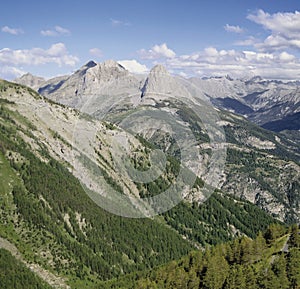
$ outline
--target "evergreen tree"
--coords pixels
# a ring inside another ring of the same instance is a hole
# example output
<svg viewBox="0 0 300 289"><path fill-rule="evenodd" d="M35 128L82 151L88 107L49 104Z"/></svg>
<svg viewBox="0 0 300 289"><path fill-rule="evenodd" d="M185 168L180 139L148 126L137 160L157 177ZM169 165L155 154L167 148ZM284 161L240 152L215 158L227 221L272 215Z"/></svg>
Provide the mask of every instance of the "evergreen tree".
<svg viewBox="0 0 300 289"><path fill-rule="evenodd" d="M241 263L246 264L252 263L251 262L253 258L253 241L246 237L243 237L241 241L240 246L241 247L240 252L241 256L240 257Z"/></svg>
<svg viewBox="0 0 300 289"><path fill-rule="evenodd" d="M298 225L294 224L291 228L291 232L289 242L289 244L291 247L300 248L300 231Z"/></svg>
<svg viewBox="0 0 300 289"><path fill-rule="evenodd" d="M188 277L187 288L190 289L198 289L200 284L200 280L197 276L196 272L195 271L191 271L190 273L189 271Z"/></svg>
<svg viewBox="0 0 300 289"><path fill-rule="evenodd" d="M256 279L257 279L255 270L254 270L253 266L249 265L250 266L244 266L244 273L246 281L247 287L245 288L250 289L257 289Z"/></svg>
<svg viewBox="0 0 300 289"><path fill-rule="evenodd" d="M260 231L258 235L253 241L253 260L254 262L259 260L263 257L262 255L267 246L266 241L262 233Z"/></svg>
<svg viewBox="0 0 300 289"><path fill-rule="evenodd" d="M246 277L244 272L243 271L243 267L240 265L234 265L230 270L229 276L227 278L225 284L224 289L234 289L238 288L240 289L244 289L248 288L246 285Z"/></svg>
<svg viewBox="0 0 300 289"><path fill-rule="evenodd" d="M272 244L278 237L282 236L285 232L285 228L282 226L278 224L271 224L266 231L264 235L265 238L268 244Z"/></svg>
<svg viewBox="0 0 300 289"><path fill-rule="evenodd" d="M203 280L203 285L204 283L205 288L212 289L221 289L229 273L229 266L227 262L223 256L217 255L213 255L208 261L207 266L207 270Z"/></svg>
<svg viewBox="0 0 300 289"><path fill-rule="evenodd" d="M288 260L288 276L289 280L291 283L291 288L295 289L299 289L300 287L300 250L295 248L291 248L293 249L290 249Z"/></svg>
<svg viewBox="0 0 300 289"><path fill-rule="evenodd" d="M281 254L275 259L273 264L272 269L276 276L278 280L278 283L281 289L285 289L289 288L289 280L288 280L286 268L287 266L286 260L283 254Z"/></svg>
<svg viewBox="0 0 300 289"><path fill-rule="evenodd" d="M281 289L280 284L277 277L273 271L269 268L267 262L261 269L261 270L259 273L257 281L258 285L259 288L270 289Z"/></svg>

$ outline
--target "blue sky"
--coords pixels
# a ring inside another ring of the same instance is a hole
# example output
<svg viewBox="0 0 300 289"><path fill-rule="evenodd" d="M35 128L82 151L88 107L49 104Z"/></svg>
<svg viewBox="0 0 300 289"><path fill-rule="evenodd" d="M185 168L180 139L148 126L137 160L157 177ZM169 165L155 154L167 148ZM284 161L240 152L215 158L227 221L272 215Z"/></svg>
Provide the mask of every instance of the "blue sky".
<svg viewBox="0 0 300 289"><path fill-rule="evenodd" d="M133 72L145 72L157 63L163 63L172 72L187 76L197 75L201 77L206 76L229 74L233 77L246 77L260 75L266 78L300 79L300 12L300 1L279 0L223 1L210 0L186 1L153 0L125 1L74 0L46 1L39 1L2 1L0 13L0 78L12 79L26 72L48 78L53 76L71 73L91 59L101 62L107 59L115 59Z"/></svg>

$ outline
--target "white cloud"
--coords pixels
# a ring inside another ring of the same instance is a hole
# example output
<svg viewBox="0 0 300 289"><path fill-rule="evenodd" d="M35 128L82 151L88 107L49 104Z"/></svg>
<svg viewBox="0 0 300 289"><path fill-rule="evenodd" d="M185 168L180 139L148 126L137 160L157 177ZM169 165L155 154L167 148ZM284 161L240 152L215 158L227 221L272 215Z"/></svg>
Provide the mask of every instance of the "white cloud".
<svg viewBox="0 0 300 289"><path fill-rule="evenodd" d="M278 53L248 51L226 50L218 50L213 47L208 47L202 51L188 55L184 55L166 60L165 65L178 73L184 73L188 75L211 76L213 75L218 76L230 75L237 78L259 75L265 78L286 79L300 79L300 60L295 56L285 51Z"/></svg>
<svg viewBox="0 0 300 289"><path fill-rule="evenodd" d="M259 41L259 40L252 36L249 36L249 37L243 40L238 40L240 41L235 42L235 45L242 46L252 46L256 45Z"/></svg>
<svg viewBox="0 0 300 289"><path fill-rule="evenodd" d="M148 72L149 70L146 66L133 59L131 60L121 60L117 62L122 65L124 67L129 71L133 73L142 74Z"/></svg>
<svg viewBox="0 0 300 289"><path fill-rule="evenodd" d="M289 48L293 48L300 49L300 14L297 10L293 13L289 12L284 13L278 12L280 13L271 14L267 13L262 10L258 10L255 14L250 14L246 17L250 20L260 25L265 29L272 33L262 42L256 44L256 48L258 49L267 51L268 50L272 51L285 49Z"/></svg>
<svg viewBox="0 0 300 289"><path fill-rule="evenodd" d="M65 35L69 35L72 33L69 30L60 26L55 26L54 29L50 30L41 30L41 35L46 36L56 36Z"/></svg>
<svg viewBox="0 0 300 289"><path fill-rule="evenodd" d="M228 32L239 33L243 33L244 31L244 29L239 26L235 26L227 24L224 26L224 29Z"/></svg>
<svg viewBox="0 0 300 289"><path fill-rule="evenodd" d="M279 59L283 62L284 62L288 63L293 61L297 59L296 58L295 56L290 54L286 52L283 52L279 54Z"/></svg>
<svg viewBox="0 0 300 289"><path fill-rule="evenodd" d="M122 26L128 26L132 25L128 22L116 19L111 18L110 20L111 24L113 27Z"/></svg>
<svg viewBox="0 0 300 289"><path fill-rule="evenodd" d="M152 59L169 58L173 58L177 55L176 54L172 49L168 48L166 43L164 43L160 45L155 45L149 50L147 50L143 49L139 51L141 58L146 59Z"/></svg>
<svg viewBox="0 0 300 289"><path fill-rule="evenodd" d="M21 69L17 68L18 67L8 66L0 66L0 78L10 80L14 79L21 76L22 75L26 73L26 72Z"/></svg>
<svg viewBox="0 0 300 289"><path fill-rule="evenodd" d="M89 51L89 52L92 56L100 58L103 57L103 52L98 48L91 48Z"/></svg>
<svg viewBox="0 0 300 289"><path fill-rule="evenodd" d="M7 33L14 35L17 35L22 34L25 32L22 29L18 28L11 28L7 26L3 26L5 27L2 27L1 31Z"/></svg>
<svg viewBox="0 0 300 289"><path fill-rule="evenodd" d="M61 66L65 65L70 66L75 66L79 60L76 56L70 55L63 43L57 43L52 45L49 49L36 48L20 50L13 50L9 48L5 48L0 50L0 64L9 66L30 65L39 65L51 63L55 63Z"/></svg>
<svg viewBox="0 0 300 289"><path fill-rule="evenodd" d="M271 35L266 38L263 42L259 42L255 44L255 47L261 50L271 50L275 51L276 50L280 50L284 49L293 48L300 49L300 37L292 39L288 39L283 36L279 34L277 35Z"/></svg>
<svg viewBox="0 0 300 289"><path fill-rule="evenodd" d="M281 13L281 12L273 14L272 15L263 11L264 10L258 10L256 14L250 14L246 17L252 21L263 26L266 29L271 31L275 33L281 33L286 36L291 37L299 37L300 27L300 14L297 10L293 13L288 12L286 13Z"/></svg>

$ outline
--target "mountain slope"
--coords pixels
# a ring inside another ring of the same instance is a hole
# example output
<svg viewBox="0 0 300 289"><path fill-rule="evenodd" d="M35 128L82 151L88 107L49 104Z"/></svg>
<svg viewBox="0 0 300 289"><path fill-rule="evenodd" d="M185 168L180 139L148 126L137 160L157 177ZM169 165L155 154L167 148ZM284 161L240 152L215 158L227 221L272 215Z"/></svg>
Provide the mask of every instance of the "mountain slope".
<svg viewBox="0 0 300 289"><path fill-rule="evenodd" d="M173 288L209 288L213 289L220 288L230 288L234 289L253 288L298 288L300 285L300 245L299 230L296 225L288 233L284 227L271 226L264 235L260 233L254 240L243 237L232 242L219 245L211 248L207 248L205 252L197 251L191 253L187 256L178 261L174 261L166 265L147 272L139 272L120 279L104 283L101 288ZM296 243L294 237L298 237Z"/></svg>
<svg viewBox="0 0 300 289"><path fill-rule="evenodd" d="M298 130L300 126L300 112L296 112L298 113L288 115L280 120L277 120L269 122L264 124L263 127L270 130L280 132L280 131L289 130Z"/></svg>
<svg viewBox="0 0 300 289"><path fill-rule="evenodd" d="M101 140L101 147L96 143L98 154L97 165L105 171L104 177L113 186L124 189L123 193L130 194L135 192L149 194L157 193L158 183L154 182L146 189L124 177L115 174L111 155L117 153L113 146L117 139L112 136L118 135L128 140L133 150L139 146L139 155L146 159L149 144L141 138L135 138L115 125L97 121L70 108L57 104L45 99L29 88L7 82L0 81L0 162L1 170L0 189L2 204L0 210L0 236L15 245L25 261L34 266L37 265L59 278L63 278L71 288L92 288L101 280L105 280L138 270L143 270L181 257L193 248L221 242L242 234L252 236L260 229L275 221L272 217L247 202L219 193L203 206L185 203L166 214L150 219L130 219L113 215L95 204L84 189L86 185L93 189L98 184L89 178L85 179L85 172L74 166L74 155L79 157L82 152L74 138L74 128L79 119L89 127L98 127L97 135ZM164 180L166 186L174 178L172 169ZM199 179L193 189L195 193L200 190L204 183ZM169 165L179 166L176 160L169 158ZM220 231L220 234L210 234L214 231Z"/></svg>
<svg viewBox="0 0 300 289"><path fill-rule="evenodd" d="M19 105L14 103L3 100L1 107L1 172L5 172L5 179L1 179L6 187L5 191L1 191L2 197L7 200L1 209L1 236L8 239L16 245L25 259L29 262L36 263L50 271L68 278L74 289L78 287L82 278L84 284L90 284L99 278L104 279L145 267L149 267L172 259L189 250L191 246L172 230L159 222L146 219L134 220L121 218L108 213L93 203L83 190L81 185L63 165L50 156L47 147L49 143L54 142L52 154L56 153L58 147L67 147L66 141L60 136L51 136L49 129L42 126L38 128L29 122L30 115L21 113L27 112L23 100L38 101L31 94L30 90L7 83L1 83L7 90L7 95L17 88L21 94L14 99L20 101ZM59 111L55 111L55 105L48 103L52 111L52 123L55 127L55 117L59 116ZM40 139L36 137L40 132L44 137ZM67 117L72 117L73 111ZM64 113L69 113L67 108ZM42 124L41 120L36 122ZM162 242L156 240L166 240Z"/></svg>
<svg viewBox="0 0 300 289"><path fill-rule="evenodd" d="M95 102L103 102L103 99L109 95L117 95L135 94L139 92L140 82L139 77L128 72L123 66L112 60L109 60L102 63L96 63L92 61L89 62L78 70L72 75L58 79L54 79L53 85L50 80L39 87L38 92L54 101L74 107L79 108L86 104L90 97L97 95Z"/></svg>
<svg viewBox="0 0 300 289"><path fill-rule="evenodd" d="M48 289L53 288L39 278L19 261L15 258L7 251L3 249L0 249L0 283L2 288L13 288L18 289L29 288Z"/></svg>
<svg viewBox="0 0 300 289"><path fill-rule="evenodd" d="M226 141L220 138L219 142L225 144L227 151L227 160L225 168L226 177L220 180L220 186L224 191L245 199L256 204L282 220L291 221L299 219L299 160L300 152L296 130L294 135L273 134L248 122L243 118L226 112L222 110L214 112L211 106L207 104L206 100L210 100L215 104L230 110L237 109L239 113L248 111L247 117L252 118L258 113L262 118L265 114L274 116L274 109L284 109L284 115L288 113L284 105L289 106L293 111L297 111L299 104L299 99L297 91L298 82L265 81L257 77L247 81L241 80L234 80L229 77L224 77L204 79L192 79L188 80L172 76L160 65L153 68L144 82L129 81L133 76L113 62L94 64L81 68L82 77L88 77L95 68L97 72L97 80L83 90L78 90L78 94L65 103L74 107L73 101L77 99L86 99L82 103L82 111L100 119L106 119L117 124L126 123L126 118L131 115L143 114L143 109L148 110L153 114L152 109L177 117L190 129L201 147L199 162L209 161L210 156L203 148L213 150L209 140L214 137L208 134L208 129L207 119L212 118L209 124L226 136ZM159 127L160 121L147 123L144 117L139 121L132 120L130 126L140 132L143 137L168 148L166 143L162 145L162 134L155 135L151 127ZM58 101L66 100L64 94L67 90L59 87L56 91ZM105 96L102 91L104 82L110 89ZM117 89L121 80L122 86L122 90ZM203 177L202 172L197 172L199 176ZM88 95L89 90L94 93ZM72 77L76 78L77 72Z"/></svg>

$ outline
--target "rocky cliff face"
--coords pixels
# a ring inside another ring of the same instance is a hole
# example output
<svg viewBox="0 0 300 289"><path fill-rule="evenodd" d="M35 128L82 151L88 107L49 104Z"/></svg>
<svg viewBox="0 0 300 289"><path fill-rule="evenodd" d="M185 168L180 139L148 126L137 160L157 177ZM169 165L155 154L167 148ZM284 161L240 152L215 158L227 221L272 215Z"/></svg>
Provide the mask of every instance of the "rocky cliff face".
<svg viewBox="0 0 300 289"><path fill-rule="evenodd" d="M73 74L67 77L58 78L48 81L38 89L39 93L54 101L73 107L81 109L84 106L89 106L93 111L97 111L97 107L101 106L107 97L116 96L123 96L139 93L140 79L126 70L123 66L112 60L109 60L102 63L89 62Z"/></svg>
<svg viewBox="0 0 300 289"><path fill-rule="evenodd" d="M15 79L15 81L16 83L30 87L33 89L37 90L45 81L45 79L41 77L33 76L32 74L28 73L26 74L25 74L19 78Z"/></svg>
<svg viewBox="0 0 300 289"><path fill-rule="evenodd" d="M155 66L146 77L130 73L118 63L112 60L101 63L89 62L71 75L51 79L47 81L27 74L16 80L19 84L27 85L37 90L43 95L55 101L78 108L85 106L89 102L87 111L91 110L96 111L100 108L98 103L105 102L105 98L114 96L131 103L138 104L141 99L149 103L153 102L153 97L159 93L160 98L164 98L168 95L188 97L192 89L201 98L206 97L216 106L242 115L260 125L283 119L288 116L294 115L300 111L299 82L266 81L259 77L254 77L250 79L233 79L228 76L222 77L214 77L202 79L198 78L185 79L173 78L162 65ZM289 126L282 125L283 129L289 129Z"/></svg>
<svg viewBox="0 0 300 289"><path fill-rule="evenodd" d="M184 97L189 97L189 92L182 86L180 82L178 82L176 78L172 77L165 67L161 65L157 65L152 68L142 88L142 98L153 97L160 95L162 98L179 96Z"/></svg>

